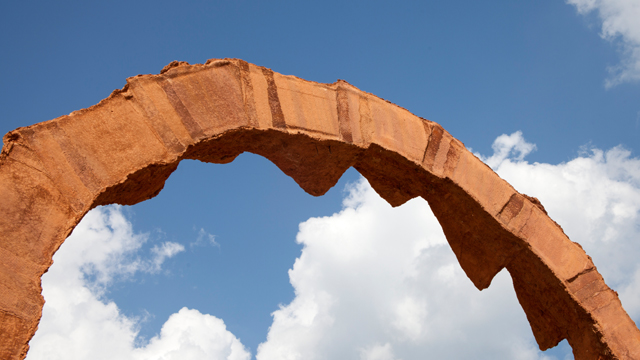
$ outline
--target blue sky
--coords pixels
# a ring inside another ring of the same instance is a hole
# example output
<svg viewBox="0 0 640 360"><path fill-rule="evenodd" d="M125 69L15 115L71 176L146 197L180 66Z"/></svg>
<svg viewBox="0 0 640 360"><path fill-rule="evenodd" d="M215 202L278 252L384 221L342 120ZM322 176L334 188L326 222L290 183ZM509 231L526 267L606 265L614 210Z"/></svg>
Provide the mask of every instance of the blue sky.
<svg viewBox="0 0 640 360"><path fill-rule="evenodd" d="M324 83L342 79L440 124L485 160L520 191L539 197L575 242L603 255L593 257L608 283L628 299L625 308L639 322L640 273L631 254L640 254L636 240L640 227L640 167L637 160L640 131L640 47L639 2L615 0L590 1L484 2L465 1L433 2L268 2L235 1L133 2L16 2L0 5L0 68L4 86L0 87L0 133L47 120L96 104L132 75L156 73L173 59L203 64L209 58L236 57L281 72ZM488 291L476 292L455 265L436 224L426 220L396 228L382 220L430 218L428 207L415 201L394 212L380 202L352 168L326 196L315 198L306 194L267 160L246 153L227 166L184 161L158 197L132 207L104 209L86 224L86 238L123 245L105 250L111 257L89 257L86 263L68 262L65 273L80 276L73 281L56 280L100 303L117 305L117 312L102 319L118 319L123 352L135 350L138 357L158 358L171 341L152 340L173 313L177 325L202 320L195 329L217 328L221 337L206 341L234 348L238 360L247 352L265 358L321 358L411 359L428 350L448 358L465 358L465 347L479 358L565 358L566 347L544 354L534 351L531 335L504 273ZM340 254L350 252L339 246L353 247L371 256L342 262ZM383 261L374 254L389 253L387 241L398 241L398 256ZM446 292L473 299L471 305L432 295ZM377 226L368 243L358 242L366 228L357 224ZM42 326L60 338L74 338L62 329ZM470 309L485 309L486 318L463 314ZM86 254L91 251L77 244L69 254ZM72 321L92 329L97 327L79 316ZM372 314L387 314L389 318L369 323ZM507 304L503 315L491 301ZM456 287L437 287L444 278ZM416 268L394 272L409 262ZM377 268L389 270L371 280ZM214 358L222 353L200 349ZM317 312L305 324L310 309ZM241 351L230 335L247 349ZM213 318L224 321L223 331ZM474 335L488 345L474 343ZM438 313L451 315L440 320Z"/></svg>

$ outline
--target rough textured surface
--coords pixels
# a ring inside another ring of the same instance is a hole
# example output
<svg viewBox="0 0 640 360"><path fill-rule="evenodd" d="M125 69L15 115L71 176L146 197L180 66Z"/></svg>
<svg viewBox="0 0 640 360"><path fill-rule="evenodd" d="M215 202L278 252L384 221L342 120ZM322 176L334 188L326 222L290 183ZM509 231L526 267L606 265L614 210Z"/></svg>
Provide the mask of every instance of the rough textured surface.
<svg viewBox="0 0 640 360"><path fill-rule="evenodd" d="M181 159L197 159L205 162L228 163L245 150L268 158L310 194L323 195L353 165L390 204L397 206L418 195L429 201L464 271L479 290L488 287L496 274L505 266L513 277L514 288L541 349L548 349L567 337L577 359L640 359L640 331L623 309L616 293L606 285L588 255L551 220L538 200L518 193L439 125L416 116L399 107L341 81L331 84L319 84L288 76L235 59L209 61L202 66L173 61L158 74L127 78L127 85L93 107L52 120L16 130L5 135L0 166L0 359L23 359L37 327L44 302L41 295L40 278L52 263L52 256L82 217L95 206L113 203L132 205L157 195Z"/></svg>

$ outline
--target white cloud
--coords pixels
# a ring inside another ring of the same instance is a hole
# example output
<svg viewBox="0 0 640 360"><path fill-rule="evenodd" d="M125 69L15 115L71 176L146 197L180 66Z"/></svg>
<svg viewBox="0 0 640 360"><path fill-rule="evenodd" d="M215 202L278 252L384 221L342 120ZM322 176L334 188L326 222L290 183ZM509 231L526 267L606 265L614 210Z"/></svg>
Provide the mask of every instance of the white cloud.
<svg viewBox="0 0 640 360"><path fill-rule="evenodd" d="M401 335L408 339L417 340L423 332L424 323L426 322L427 311L426 310L426 303L425 299L418 300L411 296L407 296L395 304L395 318L391 324L398 330Z"/></svg>
<svg viewBox="0 0 640 360"><path fill-rule="evenodd" d="M529 154L537 149L535 144L532 144L525 141L520 130L508 135L505 134L498 136L492 145L493 152L495 153L491 156L482 160L493 168L500 164L508 158L513 158L517 161L521 161ZM482 156L476 153L476 156L482 157Z"/></svg>
<svg viewBox="0 0 640 360"><path fill-rule="evenodd" d="M622 53L621 63L613 67L609 68L610 76L604 83L607 88L626 82L636 81L640 80L640 20L640 2L636 0L567 0L567 3L574 5L580 14L585 15L595 11L602 23L601 37L620 46L620 50Z"/></svg>
<svg viewBox="0 0 640 360"><path fill-rule="evenodd" d="M208 233L204 228L200 228L198 232L197 238L195 242L190 243L191 248L192 247L197 246L209 245L220 248L220 244L215 240L215 235ZM195 231L195 226L194 229Z"/></svg>
<svg viewBox="0 0 640 360"><path fill-rule="evenodd" d="M456 359L547 359L552 357L538 350L523 312L516 299L509 275L505 270L497 275L489 289L481 292L474 288L459 266L426 202L416 198L394 210L373 191L364 179L351 186L342 211L329 217L313 218L301 224L297 239L305 247L289 273L296 296L292 302L273 313L273 322L266 341L258 347L258 360L285 359L411 359L425 357ZM572 240L581 242L611 286L618 290L625 306L635 321L640 320L640 267L636 260L640 257L640 209L640 162L620 147L605 152L594 149L569 162L556 165L525 162L524 157L536 148L517 133L496 138L493 155L484 159L520 191L539 198L554 219L562 225ZM555 353L557 357L571 359L571 353Z"/></svg>
<svg viewBox="0 0 640 360"><path fill-rule="evenodd" d="M226 330L226 326L222 320L210 315L202 314L198 311L182 308L179 312L171 315L163 326L159 335L151 339L148 345L134 350L134 359L139 360L155 359L162 360L186 360L216 359L239 360L248 360L252 357L244 348L240 341L230 332Z"/></svg>
<svg viewBox="0 0 640 360"><path fill-rule="evenodd" d="M184 251L184 246L178 243L170 242L166 242L159 246L155 245L151 250L153 257L149 263L150 272L159 272L163 263L166 259L170 258L183 251Z"/></svg>
<svg viewBox="0 0 640 360"><path fill-rule="evenodd" d="M107 287L120 276L131 277L138 271L154 273L159 272L164 261L185 250L181 244L166 242L151 249L150 258L143 258L137 255L148 236L134 233L130 224L123 215L119 206L110 206L95 209L87 214L54 256L54 264L42 278L43 294L46 300L39 328L31 342L27 360L87 359L158 360L209 358L213 359L246 360L251 356L236 337L227 330L223 322L215 317L184 308L172 315L164 325L159 335L151 339L146 346L138 348L134 346L141 319L125 317L115 303L104 298Z"/></svg>

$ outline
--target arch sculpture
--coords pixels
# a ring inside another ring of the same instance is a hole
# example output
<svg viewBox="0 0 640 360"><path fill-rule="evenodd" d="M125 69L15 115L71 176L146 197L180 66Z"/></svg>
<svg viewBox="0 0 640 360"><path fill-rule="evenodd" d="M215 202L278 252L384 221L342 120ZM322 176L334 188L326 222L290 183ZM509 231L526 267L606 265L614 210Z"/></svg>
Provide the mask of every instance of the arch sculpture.
<svg viewBox="0 0 640 360"><path fill-rule="evenodd" d="M227 163L246 150L268 158L310 194L320 196L335 184L346 169L353 165L391 205L397 206L418 195L428 201L464 271L479 290L488 287L493 277L504 267L510 272L518 299L525 312L540 348L547 349L567 338L577 359L640 359L640 332L622 307L616 292L607 287L588 255L565 235L536 199L519 193L436 123L417 117L404 109L358 89L343 81L324 85L285 75L232 58L195 65L173 61L158 74L127 78L127 85L96 105L59 118L14 130L5 135L0 163L0 359L23 359L39 322L44 302L39 279L52 263L52 256L84 215L95 206L115 203L132 205L157 195L182 158L214 163Z"/></svg>

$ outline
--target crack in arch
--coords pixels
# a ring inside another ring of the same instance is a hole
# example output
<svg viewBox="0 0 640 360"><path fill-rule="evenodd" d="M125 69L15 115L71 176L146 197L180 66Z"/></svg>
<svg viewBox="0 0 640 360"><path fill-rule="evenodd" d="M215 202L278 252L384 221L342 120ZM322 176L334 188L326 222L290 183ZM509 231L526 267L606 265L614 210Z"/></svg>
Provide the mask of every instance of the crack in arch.
<svg viewBox="0 0 640 360"><path fill-rule="evenodd" d="M265 156L312 195L319 196L329 190L350 166L359 171L385 200L395 207L419 195L428 201L465 273L480 291L489 286L494 276L505 267L510 272L515 290L541 350L547 349L567 338L577 359L640 359L640 331L623 309L616 293L607 286L588 255L551 220L538 200L519 193L436 123L417 117L401 107L362 91L342 80L332 84L321 84L279 74L238 59L211 60L194 66L181 61L168 64L159 75L144 75L127 79L127 84L96 105L56 119L15 130L5 135L0 161L0 321L0 358L23 359L39 321L44 301L41 295L40 276L49 268L53 254L83 216L94 206L116 203L130 205L155 197L183 158L215 163L229 163L245 151Z"/></svg>

